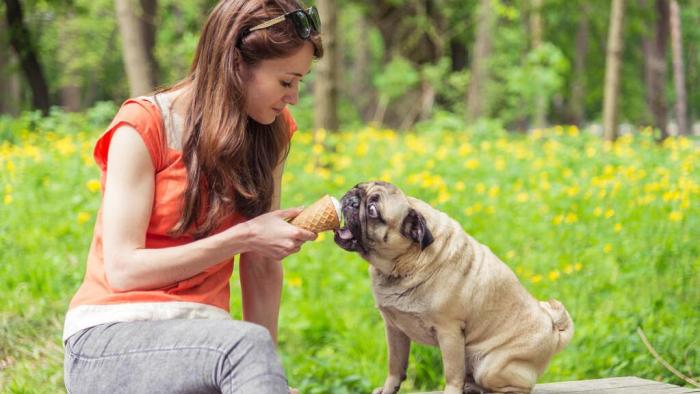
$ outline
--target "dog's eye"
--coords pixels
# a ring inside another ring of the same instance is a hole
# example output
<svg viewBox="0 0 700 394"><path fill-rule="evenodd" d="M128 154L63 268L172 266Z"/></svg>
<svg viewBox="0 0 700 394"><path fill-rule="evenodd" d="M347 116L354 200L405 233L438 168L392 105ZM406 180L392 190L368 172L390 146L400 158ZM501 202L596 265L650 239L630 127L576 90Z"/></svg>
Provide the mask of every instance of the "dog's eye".
<svg viewBox="0 0 700 394"><path fill-rule="evenodd" d="M372 218L377 218L378 216L378 212L376 206L373 204L372 204L368 206L368 215Z"/></svg>

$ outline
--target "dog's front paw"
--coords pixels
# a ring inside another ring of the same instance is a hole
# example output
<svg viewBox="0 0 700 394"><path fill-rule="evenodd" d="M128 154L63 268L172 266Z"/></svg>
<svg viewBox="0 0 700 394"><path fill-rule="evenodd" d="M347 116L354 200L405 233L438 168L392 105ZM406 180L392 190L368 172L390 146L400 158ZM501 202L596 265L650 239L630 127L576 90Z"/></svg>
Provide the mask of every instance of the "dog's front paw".
<svg viewBox="0 0 700 394"><path fill-rule="evenodd" d="M463 391L461 387L456 387L452 385L446 385L443 392L445 394L463 394Z"/></svg>
<svg viewBox="0 0 700 394"><path fill-rule="evenodd" d="M383 387L373 390L372 394L394 394L398 393L401 383L403 379L398 378L390 376L386 380Z"/></svg>

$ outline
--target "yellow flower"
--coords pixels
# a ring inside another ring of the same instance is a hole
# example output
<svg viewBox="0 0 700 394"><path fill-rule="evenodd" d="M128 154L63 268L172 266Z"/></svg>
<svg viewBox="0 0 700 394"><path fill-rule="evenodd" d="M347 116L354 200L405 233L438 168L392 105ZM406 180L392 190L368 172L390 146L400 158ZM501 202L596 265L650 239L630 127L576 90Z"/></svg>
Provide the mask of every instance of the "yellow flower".
<svg viewBox="0 0 700 394"><path fill-rule="evenodd" d="M572 186L565 189L565 193L569 196L567 197L575 197L580 191L579 187L577 186Z"/></svg>
<svg viewBox="0 0 700 394"><path fill-rule="evenodd" d="M369 148L368 144L364 142L357 145L355 152L357 156L366 156L369 150Z"/></svg>
<svg viewBox="0 0 700 394"><path fill-rule="evenodd" d="M669 214L669 220L673 222L677 222L682 220L683 219L683 215L682 212L676 211L674 211Z"/></svg>
<svg viewBox="0 0 700 394"><path fill-rule="evenodd" d="M579 130L577 126L575 125L571 125L568 129L568 135L572 137L575 137L579 135Z"/></svg>
<svg viewBox="0 0 700 394"><path fill-rule="evenodd" d="M506 164L505 160L499 158L499 159L496 160L494 164L495 169L500 172L501 171L506 168Z"/></svg>
<svg viewBox="0 0 700 394"><path fill-rule="evenodd" d="M475 192L478 194L484 194L486 190L486 186L484 183L480 182L475 186Z"/></svg>
<svg viewBox="0 0 700 394"><path fill-rule="evenodd" d="M521 192L516 195L516 201L519 202L523 203L528 201L529 199L529 195L525 192Z"/></svg>
<svg viewBox="0 0 700 394"><path fill-rule="evenodd" d="M322 232L318 234L317 241L324 241L326 238L326 232Z"/></svg>
<svg viewBox="0 0 700 394"><path fill-rule="evenodd" d="M606 243L603 248L603 250L606 254L611 252L613 248L611 244L607 243Z"/></svg>
<svg viewBox="0 0 700 394"><path fill-rule="evenodd" d="M337 186L341 186L345 184L346 180L345 179L342 175L337 175L339 176L335 176L333 180L334 182Z"/></svg>
<svg viewBox="0 0 700 394"><path fill-rule="evenodd" d="M574 223L578 221L578 218L576 214L574 213L569 213L566 215L565 222L568 223Z"/></svg>
<svg viewBox="0 0 700 394"><path fill-rule="evenodd" d="M605 218L609 218L615 215L615 211L612 209L608 209L605 213Z"/></svg>
<svg viewBox="0 0 700 394"><path fill-rule="evenodd" d="M604 210L600 207L596 207L594 210L594 216L598 217L602 215L603 211Z"/></svg>
<svg viewBox="0 0 700 394"><path fill-rule="evenodd" d="M466 169L473 170L479 167L480 165L479 161L476 159L468 159L464 164L464 166Z"/></svg>
<svg viewBox="0 0 700 394"><path fill-rule="evenodd" d="M567 264L564 268L564 272L567 274L571 274L574 270L574 266L571 264Z"/></svg>
<svg viewBox="0 0 700 394"><path fill-rule="evenodd" d="M318 143L317 143L313 145L312 150L313 153L318 155L324 152L324 147L322 144Z"/></svg>
<svg viewBox="0 0 700 394"><path fill-rule="evenodd" d="M14 176L16 172L16 168L14 162L11 160L9 160L6 164L6 168L9 174Z"/></svg>
<svg viewBox="0 0 700 394"><path fill-rule="evenodd" d="M464 182L460 181L458 181L455 185L455 190L459 191L463 191L465 190L465 186Z"/></svg>
<svg viewBox="0 0 700 394"><path fill-rule="evenodd" d="M495 185L490 188L488 193L489 197L493 198L498 197L498 196L500 193L500 187L496 185Z"/></svg>
<svg viewBox="0 0 700 394"><path fill-rule="evenodd" d="M542 275L537 274L532 276L531 275L530 281L535 284L540 282L542 279Z"/></svg>
<svg viewBox="0 0 700 394"><path fill-rule="evenodd" d="M327 131L325 129L321 128L317 129L316 129L313 137L317 143L321 143L325 140L327 135Z"/></svg>
<svg viewBox="0 0 700 394"><path fill-rule="evenodd" d="M622 227L621 223L616 223L614 227L614 231L617 233L621 232L622 228Z"/></svg>
<svg viewBox="0 0 700 394"><path fill-rule="evenodd" d="M549 280L551 281L555 281L559 278L560 274L559 271L550 271L548 275Z"/></svg>
<svg viewBox="0 0 700 394"><path fill-rule="evenodd" d="M13 202L13 198L11 194L5 194L4 199L4 204L7 205L11 204Z"/></svg>
<svg viewBox="0 0 700 394"><path fill-rule="evenodd" d="M458 150L458 154L460 157L464 157L471 153L473 150L472 146L468 143L465 143L461 145Z"/></svg>
<svg viewBox="0 0 700 394"><path fill-rule="evenodd" d="M72 154L77 150L70 136L68 136L63 138L56 141L54 145L57 151L62 155L66 156Z"/></svg>
<svg viewBox="0 0 700 394"><path fill-rule="evenodd" d="M560 225L564 219L564 216L562 215L558 215L554 217L552 222L556 225Z"/></svg>
<svg viewBox="0 0 700 394"><path fill-rule="evenodd" d="M290 287L301 287L302 283L302 279L299 277L291 277L287 279L287 282Z"/></svg>
<svg viewBox="0 0 700 394"><path fill-rule="evenodd" d="M96 179L91 179L93 180L89 180L86 184L86 186L89 191L94 193L99 191L101 189L101 185L100 181Z"/></svg>
<svg viewBox="0 0 700 394"><path fill-rule="evenodd" d="M443 160L448 157L447 156L449 152L449 150L445 147L444 146L440 148L436 154L437 159L439 160Z"/></svg>
<svg viewBox="0 0 700 394"><path fill-rule="evenodd" d="M91 219L91 214L87 212L83 211L80 211L77 216L77 220L79 224L83 224L87 222Z"/></svg>
<svg viewBox="0 0 700 394"><path fill-rule="evenodd" d="M574 269L577 271L581 271L582 267L582 264L578 262L574 264Z"/></svg>

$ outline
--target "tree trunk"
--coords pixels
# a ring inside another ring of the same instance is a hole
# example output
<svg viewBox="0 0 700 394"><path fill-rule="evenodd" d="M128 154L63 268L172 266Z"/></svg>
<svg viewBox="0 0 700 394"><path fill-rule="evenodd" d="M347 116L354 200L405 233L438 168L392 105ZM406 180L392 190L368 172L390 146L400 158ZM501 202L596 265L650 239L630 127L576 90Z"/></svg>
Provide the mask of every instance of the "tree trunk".
<svg viewBox="0 0 700 394"><path fill-rule="evenodd" d="M665 94L666 92L666 56L668 44L669 30L669 0L655 0L655 8L656 12L654 25L653 38L644 37L643 41L646 94L646 101L648 109L653 118L653 126L659 130L661 134L659 138L664 139L668 136L667 132L668 112ZM646 0L640 0L640 4L644 9L648 5Z"/></svg>
<svg viewBox="0 0 700 394"><path fill-rule="evenodd" d="M450 41L450 45L451 67L452 71L461 71L467 67L467 56L468 58L467 48L466 44L461 40L457 38L452 38Z"/></svg>
<svg viewBox="0 0 700 394"><path fill-rule="evenodd" d="M579 18L576 36L576 49L574 61L573 79L571 87L569 109L572 124L581 127L584 121L584 105L585 91L586 69L585 65L588 52L589 28L589 20L590 6L588 2L584 2L580 5L579 12Z"/></svg>
<svg viewBox="0 0 700 394"><path fill-rule="evenodd" d="M80 70L75 60L81 56L78 46L74 44L79 33L76 31L75 26L70 24L70 20L76 16L71 10L58 19L58 33L59 37L58 46L58 62L61 66L63 71L59 82L60 104L63 109L68 112L78 112L81 108L81 86L83 85Z"/></svg>
<svg viewBox="0 0 700 394"><path fill-rule="evenodd" d="M158 63L155 57L156 33L156 18L158 6L158 0L140 0L142 14L140 19L146 45L148 57L148 61L150 65L151 72L151 76L154 86L158 85L160 78L160 72Z"/></svg>
<svg viewBox="0 0 700 394"><path fill-rule="evenodd" d="M155 85L153 77L154 73L154 67L151 61L153 57L149 50L149 42L148 33L144 31L144 24L139 16L142 15L142 8L137 0L115 0L119 29L122 37L123 55L125 67L129 83L130 93L131 96L138 96L146 94L152 91Z"/></svg>
<svg viewBox="0 0 700 394"><path fill-rule="evenodd" d="M319 0L317 3L320 17L323 22L324 55L318 62L315 84L315 128L318 129L322 128L330 131L337 131L339 126L337 113L338 93L338 73L337 30L337 9L336 0Z"/></svg>
<svg viewBox="0 0 700 394"><path fill-rule="evenodd" d="M40 63L27 27L24 23L21 5L18 0L5 0L6 8L6 18L9 29L10 42L20 60L20 64L32 91L32 99L33 107L42 111L44 115L48 114L50 104L48 86Z"/></svg>
<svg viewBox="0 0 700 394"><path fill-rule="evenodd" d="M492 47L492 38L496 17L490 0L481 0L479 6L476 19L476 36L471 64L471 72L467 94L466 109L466 116L468 121L473 121L487 114L486 104L484 106L484 86L486 85L488 77L488 68L486 63L489 59Z"/></svg>
<svg viewBox="0 0 700 394"><path fill-rule="evenodd" d="M352 93L353 99L364 121L367 122L371 119L371 103L375 98L371 83L370 62L370 56L371 52L368 32L370 27L365 17L361 16L357 22L359 38L353 45L355 61L351 71L353 75L351 86L348 88Z"/></svg>
<svg viewBox="0 0 700 394"><path fill-rule="evenodd" d="M530 27L532 43L531 46L534 51L542 45L542 33L543 29L541 13L542 0L530 0L531 9L530 12ZM535 128L544 128L546 121L547 104L546 99L541 90L535 95L535 107L532 121Z"/></svg>
<svg viewBox="0 0 700 394"><path fill-rule="evenodd" d="M9 43L5 39L5 37L0 36L0 53L8 55L0 56L0 92L4 92L0 96L0 114L9 114L15 116L19 114L20 110L20 82L18 76L18 72L15 70L16 66L16 58L11 51ZM6 25L4 20L0 20L0 30L4 30Z"/></svg>
<svg viewBox="0 0 700 394"><path fill-rule="evenodd" d="M401 2L394 0L376 0L368 9L372 20L378 28L384 43L384 62L389 62L394 56L398 55L410 61L415 68L420 69L423 65L436 63L445 52L447 39L444 10L438 0L409 0ZM386 126L399 128L405 126L411 114L407 108L412 108L423 97L424 91L417 87L408 90L403 96L389 102L385 99L378 99L374 114L374 120L383 119ZM416 117L422 112L419 107L415 113Z"/></svg>
<svg viewBox="0 0 700 394"><path fill-rule="evenodd" d="M618 101L620 80L619 75L623 46L623 39L624 0L612 0L606 59L606 67L604 93L603 122L604 138L609 141L616 140L618 133L617 129L618 113Z"/></svg>
<svg viewBox="0 0 700 394"><path fill-rule="evenodd" d="M689 135L688 125L686 100L685 77L683 55L680 13L679 6L676 0L670 0L670 22L673 62L674 76L674 82L676 93L676 101L675 106L678 129L679 135Z"/></svg>

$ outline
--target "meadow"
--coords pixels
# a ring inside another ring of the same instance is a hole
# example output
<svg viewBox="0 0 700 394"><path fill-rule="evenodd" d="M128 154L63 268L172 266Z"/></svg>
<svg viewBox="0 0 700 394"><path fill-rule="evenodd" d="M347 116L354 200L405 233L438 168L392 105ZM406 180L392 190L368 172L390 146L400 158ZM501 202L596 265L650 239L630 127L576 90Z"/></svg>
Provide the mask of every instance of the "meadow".
<svg viewBox="0 0 700 394"><path fill-rule="evenodd" d="M510 133L488 126L454 130L437 122L411 133L365 127L334 134L301 130L295 135L283 182L283 208L309 204L325 193L338 197L358 182L379 178L399 185L406 193L425 200L460 222L464 229L499 255L534 295L541 299L556 297L566 305L576 323L576 333L569 347L555 357L540 382L633 375L683 385L683 381L658 364L635 333L640 326L658 352L670 363L688 376L700 375L700 243L700 152L695 141L676 137L657 145L650 130L639 130L610 144L577 127L558 126L525 134ZM91 157L94 141L106 124L104 116L55 114L45 119L34 116L0 120L0 393L62 393L62 320L69 301L81 281L100 196L99 172ZM280 350L291 385L306 393L365 393L382 383L387 369L383 323L373 304L365 261L336 247L329 232L284 261L286 278L280 322ZM439 389L443 384L440 354L436 349L413 345L404 392ZM232 315L241 318L238 277L232 279Z"/></svg>

